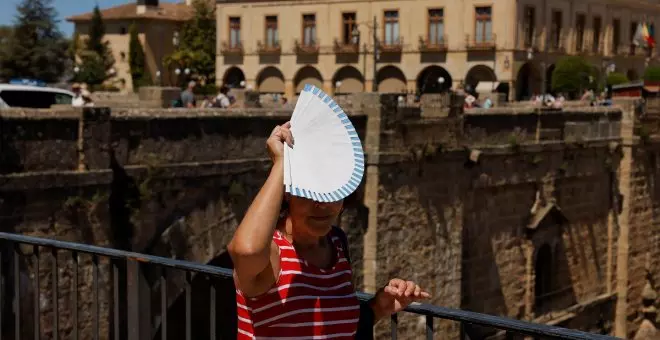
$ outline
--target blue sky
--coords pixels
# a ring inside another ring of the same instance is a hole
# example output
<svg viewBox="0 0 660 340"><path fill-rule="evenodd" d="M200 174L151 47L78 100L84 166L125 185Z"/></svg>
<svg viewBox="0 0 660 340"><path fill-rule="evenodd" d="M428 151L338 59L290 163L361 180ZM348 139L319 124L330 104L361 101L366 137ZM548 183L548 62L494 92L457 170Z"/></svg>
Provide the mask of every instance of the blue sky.
<svg viewBox="0 0 660 340"><path fill-rule="evenodd" d="M75 14L79 14L92 11L97 2L100 8L105 8L127 3L133 2L136 0L53 0L53 3L58 12L60 21L59 26L65 35L70 36L73 31L73 25L65 21L64 18ZM0 11L0 25L7 25L12 23L16 14L16 6L21 0L0 0L2 4L2 11ZM172 0L160 0L163 2L179 2Z"/></svg>

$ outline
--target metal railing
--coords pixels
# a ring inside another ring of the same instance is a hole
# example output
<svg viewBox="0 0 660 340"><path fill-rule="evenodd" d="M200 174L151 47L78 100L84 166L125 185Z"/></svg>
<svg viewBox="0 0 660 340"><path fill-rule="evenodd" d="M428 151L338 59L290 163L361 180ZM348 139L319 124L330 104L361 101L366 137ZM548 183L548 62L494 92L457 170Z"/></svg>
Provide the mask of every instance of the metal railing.
<svg viewBox="0 0 660 340"><path fill-rule="evenodd" d="M182 271L186 275L182 295L185 299L185 340L193 339L192 314L193 277L200 276L215 280L232 280L231 269L95 246L0 232L0 261L2 274L0 301L0 321L6 321L11 313L13 329L4 322L0 322L0 337L13 333L15 339L39 338L45 333L40 322L52 317L52 325L44 338L58 340L61 334L63 338L107 338L137 340L153 339L159 333L161 339L168 339L168 313L176 312L168 301L165 269ZM422 316L426 319L426 339L434 339L434 319L444 319L459 322L461 326L461 337L467 339L464 330L465 324L498 329L508 337L516 334L555 339L616 339L611 337L540 324L425 304L413 304L404 311ZM63 274L59 259L64 251L69 253L72 264L70 303L63 301L58 281ZM218 335L216 302L220 292L215 284L209 284L209 299L202 302L208 303L208 338L217 339ZM91 256L92 305L81 302L83 295L86 274L89 268L80 268L81 256ZM154 284L160 284L160 291L153 291L144 272L146 264L161 268L152 277ZM91 335L83 335L79 326L81 313L87 316L92 313ZM23 306L25 280L31 280L34 289L31 293L34 299L32 306ZM160 314L156 319L148 316L152 295L160 295ZM32 321L33 336L23 331L24 311L32 309ZM108 260L108 273L112 278L112 288L102 285L106 272L101 273L103 259ZM391 315L391 339L397 339L398 315ZM41 295L42 286L47 286L42 279L52 288L51 301L45 302L46 297ZM50 269L41 268L40 263L45 259L42 255L45 248L50 254ZM122 296L121 274L119 269L125 266L126 294ZM68 334L60 333L61 324L73 325ZM70 313L60 314L60 302L71 308ZM361 301L368 301L373 295L362 293L356 293ZM30 266L22 262L29 255L32 259ZM32 273L27 276L23 269L32 266ZM60 321L60 316L72 319L65 322ZM223 310L222 321L229 318ZM100 292L110 289L106 297ZM8 294L14 300L8 304ZM120 310L125 301L126 311ZM53 306L42 311L42 306ZM7 305L12 305L14 310L8 310ZM102 329L102 323L107 326L107 330ZM233 297L234 290L227 292ZM101 313L107 314L108 318L104 318ZM82 273L83 281L78 280ZM184 320L177 320L179 325Z"/></svg>

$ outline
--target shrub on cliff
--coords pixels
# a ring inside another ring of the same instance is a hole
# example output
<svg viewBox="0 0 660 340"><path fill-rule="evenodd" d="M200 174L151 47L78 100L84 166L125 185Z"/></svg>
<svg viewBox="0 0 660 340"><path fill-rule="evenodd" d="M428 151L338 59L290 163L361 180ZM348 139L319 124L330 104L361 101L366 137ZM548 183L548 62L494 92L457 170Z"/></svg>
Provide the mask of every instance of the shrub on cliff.
<svg viewBox="0 0 660 340"><path fill-rule="evenodd" d="M608 74L607 79L607 85L609 86L623 84L628 83L629 81L628 77L623 73L619 72L613 72Z"/></svg>
<svg viewBox="0 0 660 340"><path fill-rule="evenodd" d="M567 56L562 58L557 62L552 75L552 87L553 91L566 93L571 98L576 98L585 89L592 88L596 88L598 78L598 74L593 66L585 59L579 56Z"/></svg>
<svg viewBox="0 0 660 340"><path fill-rule="evenodd" d="M660 66L648 66L646 70L644 76L644 80L647 81L652 81L656 82L660 81Z"/></svg>

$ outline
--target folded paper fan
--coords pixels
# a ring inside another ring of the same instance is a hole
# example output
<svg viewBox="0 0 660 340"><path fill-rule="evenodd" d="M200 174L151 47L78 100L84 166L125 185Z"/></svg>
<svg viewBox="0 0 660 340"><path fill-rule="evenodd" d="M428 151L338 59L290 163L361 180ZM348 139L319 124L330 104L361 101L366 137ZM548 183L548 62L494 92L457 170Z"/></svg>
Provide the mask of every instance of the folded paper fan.
<svg viewBox="0 0 660 340"><path fill-rule="evenodd" d="M284 160L284 184L287 192L293 195L310 199L319 202L333 202L338 201L346 197L356 190L362 179L364 172L364 155L361 143L357 133L345 112L333 99L317 87L306 84L297 101L291 120L291 131L294 141L293 149L285 144Z"/></svg>

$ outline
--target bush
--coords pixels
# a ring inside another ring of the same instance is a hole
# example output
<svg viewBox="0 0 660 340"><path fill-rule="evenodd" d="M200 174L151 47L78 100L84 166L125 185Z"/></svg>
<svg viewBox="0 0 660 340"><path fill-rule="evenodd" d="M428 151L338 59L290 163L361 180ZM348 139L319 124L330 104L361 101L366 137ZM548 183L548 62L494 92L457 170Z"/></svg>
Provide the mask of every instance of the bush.
<svg viewBox="0 0 660 340"><path fill-rule="evenodd" d="M571 98L575 98L585 89L596 89L598 83L599 75L596 68L589 64L587 60L579 56L567 56L558 60L552 75L552 87L553 91L566 93Z"/></svg>
<svg viewBox="0 0 660 340"><path fill-rule="evenodd" d="M660 66L648 66L646 70L644 76L644 80L647 81L660 81Z"/></svg>
<svg viewBox="0 0 660 340"><path fill-rule="evenodd" d="M629 80L626 75L620 72L611 72L607 77L607 85L611 86L614 85L624 84L629 82Z"/></svg>

